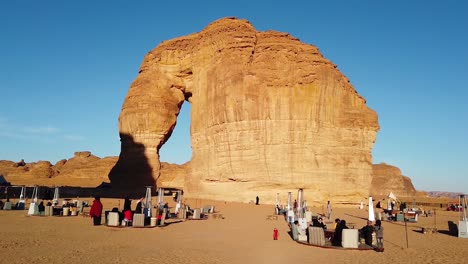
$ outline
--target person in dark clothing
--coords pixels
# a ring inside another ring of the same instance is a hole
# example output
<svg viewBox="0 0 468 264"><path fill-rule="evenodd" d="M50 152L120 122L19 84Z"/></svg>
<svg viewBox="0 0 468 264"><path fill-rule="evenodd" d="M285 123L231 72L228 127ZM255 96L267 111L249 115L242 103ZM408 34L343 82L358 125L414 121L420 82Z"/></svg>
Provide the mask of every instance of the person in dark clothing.
<svg viewBox="0 0 468 264"><path fill-rule="evenodd" d="M312 226L315 227L320 227L324 229L325 230L327 229L326 225L323 223L323 219L321 218L317 218L319 219L312 219Z"/></svg>
<svg viewBox="0 0 468 264"><path fill-rule="evenodd" d="M376 220L376 223L374 227L374 230L376 234L377 243L377 247L378 251L383 252L383 231L384 229L381 224L381 220Z"/></svg>
<svg viewBox="0 0 468 264"><path fill-rule="evenodd" d="M259 205L259 196L256 196L256 205Z"/></svg>
<svg viewBox="0 0 468 264"><path fill-rule="evenodd" d="M143 199L145 198L140 198L137 203L136 206L135 212L136 214L140 214L142 213Z"/></svg>
<svg viewBox="0 0 468 264"><path fill-rule="evenodd" d="M335 222L334 227L334 229L337 229L341 220L338 218L337 218L333 221Z"/></svg>
<svg viewBox="0 0 468 264"><path fill-rule="evenodd" d="M100 196L95 196L95 200L94 200L90 210L90 217L94 218L93 219L93 222L95 226L101 224L101 219L103 206L101 202L100 201Z"/></svg>
<svg viewBox="0 0 468 264"><path fill-rule="evenodd" d="M361 237L365 239L365 244L369 245L367 246L372 246L372 234L374 231L373 224L372 226L372 221L368 220L367 223L367 225L363 227L359 230L360 232Z"/></svg>
<svg viewBox="0 0 468 264"><path fill-rule="evenodd" d="M376 208L381 208L381 206L380 201L376 204Z"/></svg>
<svg viewBox="0 0 468 264"><path fill-rule="evenodd" d="M333 239L332 244L333 246L337 246L341 247L342 245L342 233L343 229L348 229L347 225L346 227L346 222L345 220L341 220L337 225Z"/></svg>
<svg viewBox="0 0 468 264"><path fill-rule="evenodd" d="M314 227L320 227L319 224L318 219L314 218L312 220L311 226Z"/></svg>
<svg viewBox="0 0 468 264"><path fill-rule="evenodd" d="M320 218L322 217L318 218L319 227L322 227L325 231L327 228L327 227L325 223L324 223L322 218Z"/></svg>
<svg viewBox="0 0 468 264"><path fill-rule="evenodd" d="M124 206L122 211L124 212L128 210L131 210L131 201L129 197L127 195L124 200Z"/></svg>
<svg viewBox="0 0 468 264"><path fill-rule="evenodd" d="M43 212L45 212L45 208L44 203L42 200L38 206L38 210L40 214Z"/></svg>

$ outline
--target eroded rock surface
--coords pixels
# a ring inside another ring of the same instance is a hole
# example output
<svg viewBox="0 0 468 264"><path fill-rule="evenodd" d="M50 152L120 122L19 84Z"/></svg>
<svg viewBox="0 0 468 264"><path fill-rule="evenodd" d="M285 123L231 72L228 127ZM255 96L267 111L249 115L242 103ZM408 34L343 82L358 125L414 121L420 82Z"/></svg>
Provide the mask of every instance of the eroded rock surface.
<svg viewBox="0 0 468 264"><path fill-rule="evenodd" d="M185 196L191 197L237 201L248 201L259 195L263 201L273 202L278 191L285 197L287 193L304 187L307 201L354 201L368 195L372 178L372 160L371 151L379 127L376 113L366 106L366 102L333 63L323 57L316 47L302 42L288 34L274 31L258 32L248 21L231 18L225 18L214 22L198 33L164 42L146 55L140 69L139 74L132 84L125 99L119 119L119 128L122 144L120 159L110 175L112 185L121 186L154 184L162 175L158 151L170 136L174 128L181 105L188 100L191 104L191 126L192 160L185 165L187 172L184 181Z"/></svg>
<svg viewBox="0 0 468 264"><path fill-rule="evenodd" d="M58 185L62 185L86 187L94 187L103 182L109 182L108 175L111 169L117 163L117 157L112 157L100 158L91 154L88 150L83 152L75 152L74 157L68 160L64 159L59 161L53 166L49 161L42 161L27 163L23 166L18 166L17 163L9 161L0 161L0 175L3 175L7 180L13 184L22 185L43 185L47 186Z"/></svg>
<svg viewBox="0 0 468 264"><path fill-rule="evenodd" d="M411 197L417 195L419 195L414 187L410 178L402 175L401 170L397 167L383 163L379 164L373 164L373 175L371 187L371 195L376 196L387 196L391 191L398 197Z"/></svg>

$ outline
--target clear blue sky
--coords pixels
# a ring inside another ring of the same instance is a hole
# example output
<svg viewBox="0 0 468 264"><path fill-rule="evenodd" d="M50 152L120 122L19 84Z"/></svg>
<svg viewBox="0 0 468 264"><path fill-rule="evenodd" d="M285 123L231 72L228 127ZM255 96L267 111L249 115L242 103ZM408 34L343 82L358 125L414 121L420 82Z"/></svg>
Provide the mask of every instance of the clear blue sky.
<svg viewBox="0 0 468 264"><path fill-rule="evenodd" d="M307 43L313 44L347 76L357 91L367 99L368 105L378 113L381 127L373 152L374 163L385 162L399 167L405 175L411 177L416 188L422 190L458 191L468 193L468 62L468 1L346 1L141 1L35 1L2 1L0 5L0 159L17 161L23 158L28 162L43 160L55 161L71 158L75 151L88 150L98 156L118 156L120 149L117 124L119 112L130 84L136 76L144 55L163 41L202 30L207 24L222 17L231 16L248 19L257 30L274 30L287 32ZM161 151L162 160L174 163L182 163L189 160L191 155L189 132L189 106L184 106L173 136Z"/></svg>

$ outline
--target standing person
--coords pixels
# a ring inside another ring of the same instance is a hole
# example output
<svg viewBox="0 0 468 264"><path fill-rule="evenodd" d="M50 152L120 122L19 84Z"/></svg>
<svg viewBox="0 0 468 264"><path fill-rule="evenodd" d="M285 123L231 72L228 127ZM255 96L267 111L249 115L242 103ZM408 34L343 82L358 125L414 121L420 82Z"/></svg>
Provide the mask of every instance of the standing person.
<svg viewBox="0 0 468 264"><path fill-rule="evenodd" d="M372 233L374 232L374 228L372 225L372 221L368 220L367 223L367 225L363 227L359 230L361 235L365 240L365 244L372 247Z"/></svg>
<svg viewBox="0 0 468 264"><path fill-rule="evenodd" d="M294 199L293 208L294 212L296 212L298 205L297 201L295 200Z"/></svg>
<svg viewBox="0 0 468 264"><path fill-rule="evenodd" d="M142 212L142 207L143 199L145 198L140 198L137 202L135 212L137 214L141 214Z"/></svg>
<svg viewBox="0 0 468 264"><path fill-rule="evenodd" d="M341 220L338 218L336 218L335 221L333 228L334 229L336 229L338 227Z"/></svg>
<svg viewBox="0 0 468 264"><path fill-rule="evenodd" d="M130 196L126 196L124 200L124 206L122 211L124 212L128 210L131 210L131 201L129 197Z"/></svg>
<svg viewBox="0 0 468 264"><path fill-rule="evenodd" d="M348 229L347 225L345 220L340 220L342 221L339 221L335 230L335 233L333 237L332 244L332 245L340 247L342 247L342 234L344 229Z"/></svg>
<svg viewBox="0 0 468 264"><path fill-rule="evenodd" d="M299 224L298 220L295 220L293 224L291 226L291 235L292 233L293 240L297 241L299 237Z"/></svg>
<svg viewBox="0 0 468 264"><path fill-rule="evenodd" d="M384 251L383 244L383 231L384 229L381 224L381 220L376 220L376 223L374 227L374 230L376 234L377 244L377 251L382 252Z"/></svg>
<svg viewBox="0 0 468 264"><path fill-rule="evenodd" d="M256 196L256 205L259 205L259 196Z"/></svg>
<svg viewBox="0 0 468 264"><path fill-rule="evenodd" d="M330 201L328 201L327 204L327 217L329 221L331 218L332 207Z"/></svg>
<svg viewBox="0 0 468 264"><path fill-rule="evenodd" d="M102 224L101 223L101 218L103 206L101 202L100 201L100 196L95 196L95 200L94 200L90 210L90 217L94 218L93 219L94 226Z"/></svg>

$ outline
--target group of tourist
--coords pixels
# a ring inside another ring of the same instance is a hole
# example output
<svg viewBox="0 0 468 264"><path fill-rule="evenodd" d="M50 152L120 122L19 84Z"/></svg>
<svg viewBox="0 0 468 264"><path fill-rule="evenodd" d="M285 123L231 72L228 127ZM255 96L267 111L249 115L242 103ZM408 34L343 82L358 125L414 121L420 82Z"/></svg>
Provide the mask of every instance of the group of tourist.
<svg viewBox="0 0 468 264"><path fill-rule="evenodd" d="M373 240L372 236L375 231L377 247L378 251L383 252L383 231L384 229L382 225L381 220L376 220L376 221L375 225L371 224L374 222L368 220L366 225L360 229L359 228L360 237L364 239L365 240L365 244L372 247L373 246L372 241Z"/></svg>
<svg viewBox="0 0 468 264"><path fill-rule="evenodd" d="M367 221L367 224L359 230L359 236L364 239L366 245L373 247L373 234L375 231L377 245L376 246L377 251L383 252L383 232L384 228L382 226L381 220L376 220L375 226L372 221ZM332 245L338 247L342 247L343 229L349 229L346 223L346 220L342 220L337 217L334 224L335 230L333 234L330 238ZM292 235L294 240L298 240L300 235L307 236L307 230L301 227L298 220L295 220L291 227ZM328 229L326 225L321 217L317 218L314 218L310 224L310 226L315 227L320 227L324 229L324 231Z"/></svg>
<svg viewBox="0 0 468 264"><path fill-rule="evenodd" d="M344 229L348 229L348 227L346 224L346 220L342 220L338 218L336 218L335 221L335 231L333 236L331 240L333 246L341 247L342 245L342 234Z"/></svg>
<svg viewBox="0 0 468 264"><path fill-rule="evenodd" d="M374 222L367 220L366 225L359 230L359 236L364 239L366 245L373 247L373 232L376 236L377 248L378 249L383 252L383 232L384 228L382 226L381 220L376 220L375 225L371 224ZM342 234L344 229L348 229L347 225L345 220L340 220L338 217L335 221L335 230L334 235L332 241L332 246L342 246Z"/></svg>
<svg viewBox="0 0 468 264"><path fill-rule="evenodd" d="M124 199L123 211L122 209L121 213L117 207L112 209L112 212L116 212L119 213L119 219L128 222L132 222L134 214L138 214L145 213L143 205L144 201L144 198L141 198L137 201L136 206L134 211L131 210L131 200L127 195ZM95 196L95 198L91 207L90 215L93 219L93 225L101 225L101 219L103 207L99 196ZM163 217L167 217L169 214L169 207L167 201L166 203L162 203L157 206L153 206L158 210L156 210L157 224L159 225Z"/></svg>

